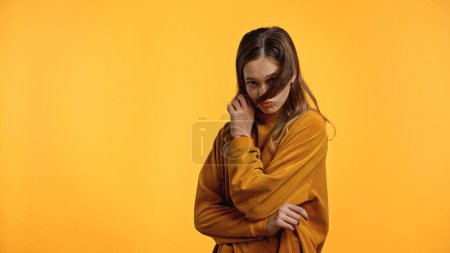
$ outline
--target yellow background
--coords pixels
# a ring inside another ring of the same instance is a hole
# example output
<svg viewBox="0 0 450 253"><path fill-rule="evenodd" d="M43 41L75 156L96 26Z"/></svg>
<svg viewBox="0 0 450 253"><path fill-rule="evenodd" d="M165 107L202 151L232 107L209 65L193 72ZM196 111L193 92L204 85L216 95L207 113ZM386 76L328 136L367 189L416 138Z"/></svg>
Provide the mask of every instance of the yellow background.
<svg viewBox="0 0 450 253"><path fill-rule="evenodd" d="M293 39L298 51L303 75L319 102L320 110L337 126L336 138L329 143L327 170L330 211L330 231L323 252L450 252L450 155L449 150L450 130L450 2L445 0L401 1L163 1L4 1L0 1L0 253L121 252L211 252L214 241L193 229L193 206L198 173L201 165L191 160L191 127L201 114L215 120L224 112L236 89L235 58L239 41L246 32L259 27L277 25L287 30ZM333 128L329 125L329 137L334 136Z"/></svg>

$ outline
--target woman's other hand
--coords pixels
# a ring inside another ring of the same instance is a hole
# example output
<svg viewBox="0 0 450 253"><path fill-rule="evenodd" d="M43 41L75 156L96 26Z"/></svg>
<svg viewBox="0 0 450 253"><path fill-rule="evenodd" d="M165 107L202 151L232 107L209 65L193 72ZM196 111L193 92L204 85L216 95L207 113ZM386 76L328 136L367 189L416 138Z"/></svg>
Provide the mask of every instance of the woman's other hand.
<svg viewBox="0 0 450 253"><path fill-rule="evenodd" d="M274 235L282 228L290 229L292 231L294 230L294 226L297 226L300 222L300 218L302 215L305 219L310 220L304 208L291 204L287 203L282 206L273 214L268 218L266 229L269 235Z"/></svg>

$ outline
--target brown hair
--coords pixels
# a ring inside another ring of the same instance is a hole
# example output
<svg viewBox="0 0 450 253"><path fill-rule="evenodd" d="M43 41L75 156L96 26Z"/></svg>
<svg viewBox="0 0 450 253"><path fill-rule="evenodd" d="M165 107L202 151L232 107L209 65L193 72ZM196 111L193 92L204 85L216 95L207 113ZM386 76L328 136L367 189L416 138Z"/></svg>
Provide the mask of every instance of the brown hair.
<svg viewBox="0 0 450 253"><path fill-rule="evenodd" d="M246 85L244 80L243 67L248 62L263 57L271 57L277 61L279 65L279 69L274 75L267 91L254 102L254 106L265 100L276 96L288 84L294 75L297 75L291 84L289 95L284 105L280 110L286 110L280 117L280 121L272 130L269 135L268 143L271 151L274 152L277 144L285 133L290 123L299 116L306 110L315 110L328 122L334 126L320 111L317 101L310 89L302 77L297 52L293 42L288 33L283 29L277 26L258 28L247 33L243 37L239 45L236 60L236 69L238 85L238 89L235 98L241 93L246 93ZM313 109L306 99L307 94L313 102L316 109ZM224 149L228 149L227 144L231 136L226 136ZM260 109L255 106L255 111Z"/></svg>

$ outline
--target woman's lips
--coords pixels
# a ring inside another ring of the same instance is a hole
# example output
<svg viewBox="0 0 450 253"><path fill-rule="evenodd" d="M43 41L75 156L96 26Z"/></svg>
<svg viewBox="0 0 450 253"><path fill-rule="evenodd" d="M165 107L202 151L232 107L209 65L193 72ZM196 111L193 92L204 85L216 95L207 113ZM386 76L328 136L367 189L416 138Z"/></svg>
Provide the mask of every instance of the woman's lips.
<svg viewBox="0 0 450 253"><path fill-rule="evenodd" d="M272 103L273 102L267 100L263 102L260 104L264 107L270 107Z"/></svg>

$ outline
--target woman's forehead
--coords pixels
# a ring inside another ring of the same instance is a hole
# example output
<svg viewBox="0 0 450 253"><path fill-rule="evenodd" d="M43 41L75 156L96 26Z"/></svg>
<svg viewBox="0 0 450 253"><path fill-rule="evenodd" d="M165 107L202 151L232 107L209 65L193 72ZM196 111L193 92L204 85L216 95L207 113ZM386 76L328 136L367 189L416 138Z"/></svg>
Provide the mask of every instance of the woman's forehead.
<svg viewBox="0 0 450 253"><path fill-rule="evenodd" d="M264 80L268 78L272 75L275 74L278 69L278 65L274 61L269 59L266 57L262 58L259 58L255 60L250 61L246 64L245 64L243 69L244 77L245 78L257 80Z"/></svg>

